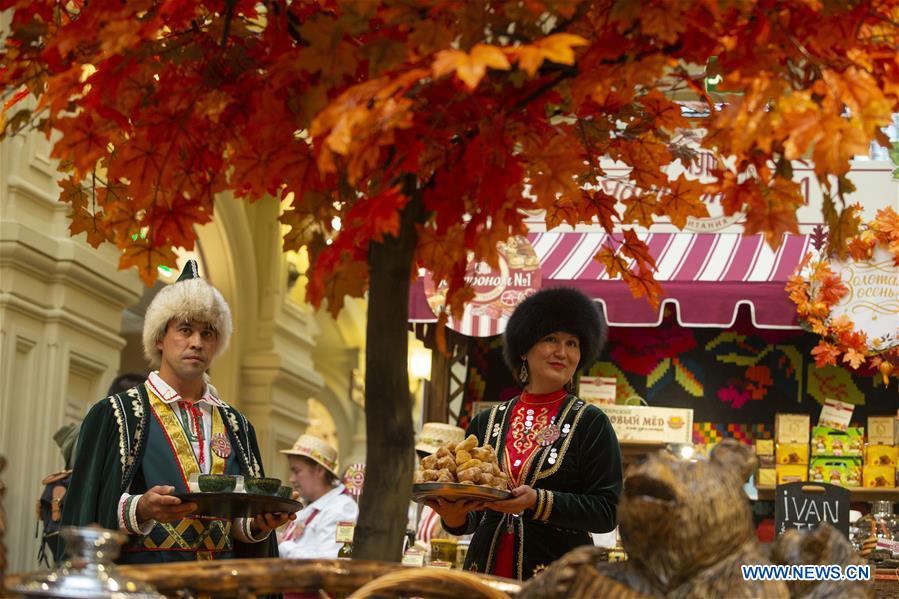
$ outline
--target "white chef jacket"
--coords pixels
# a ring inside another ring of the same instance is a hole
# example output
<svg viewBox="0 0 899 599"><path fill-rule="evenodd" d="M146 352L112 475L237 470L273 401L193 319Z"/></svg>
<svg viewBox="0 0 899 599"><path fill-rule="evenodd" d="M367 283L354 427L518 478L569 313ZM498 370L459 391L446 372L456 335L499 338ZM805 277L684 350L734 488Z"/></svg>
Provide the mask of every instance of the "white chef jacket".
<svg viewBox="0 0 899 599"><path fill-rule="evenodd" d="M346 486L339 484L330 491L298 512L296 520L286 525L279 544L279 555L283 558L332 559L337 557L342 544L336 541L336 531L338 522L356 522L358 515L358 506L351 496L346 493Z"/></svg>

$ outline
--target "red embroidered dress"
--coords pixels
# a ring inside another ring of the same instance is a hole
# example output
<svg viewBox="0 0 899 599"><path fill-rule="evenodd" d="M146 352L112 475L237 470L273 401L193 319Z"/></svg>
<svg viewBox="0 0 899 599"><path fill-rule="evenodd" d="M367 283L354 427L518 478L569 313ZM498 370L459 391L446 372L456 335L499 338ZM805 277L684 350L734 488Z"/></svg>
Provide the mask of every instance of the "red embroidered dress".
<svg viewBox="0 0 899 599"><path fill-rule="evenodd" d="M533 459L541 445L538 438L550 425L555 426L555 420L562 404L568 393L564 388L548 394L532 394L525 391L513 408L505 441L502 461L504 469L510 480L510 488L517 488L525 480L532 466ZM510 529L500 535L494 571L495 575L511 578L515 578L514 565L514 534Z"/></svg>

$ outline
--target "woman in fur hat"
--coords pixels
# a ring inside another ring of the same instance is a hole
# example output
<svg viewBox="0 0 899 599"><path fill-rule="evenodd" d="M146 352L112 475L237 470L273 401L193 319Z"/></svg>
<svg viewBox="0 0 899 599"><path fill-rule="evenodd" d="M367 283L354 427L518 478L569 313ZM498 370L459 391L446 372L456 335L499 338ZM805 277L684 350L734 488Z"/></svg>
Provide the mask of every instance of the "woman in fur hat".
<svg viewBox="0 0 899 599"><path fill-rule="evenodd" d="M451 534L473 534L465 565L466 569L513 578L526 579L577 546L592 544L590 533L610 532L616 525L616 505L622 486L622 468L618 440L605 413L570 393L575 371L588 367L595 361L605 341L605 329L596 304L579 292L565 287L541 290L521 303L510 317L505 334L504 356L506 363L524 387L520 396L476 415L466 433L476 435L481 445L490 444L496 450L500 465L510 480L511 499L493 502L448 502L442 499L431 504L442 516L444 527Z"/></svg>

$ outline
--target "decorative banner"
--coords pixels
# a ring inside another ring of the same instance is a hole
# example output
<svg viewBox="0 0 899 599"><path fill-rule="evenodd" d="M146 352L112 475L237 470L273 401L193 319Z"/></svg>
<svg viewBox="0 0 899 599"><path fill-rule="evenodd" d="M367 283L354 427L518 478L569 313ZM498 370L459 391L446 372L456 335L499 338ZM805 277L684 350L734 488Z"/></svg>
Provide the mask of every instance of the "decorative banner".
<svg viewBox="0 0 899 599"><path fill-rule="evenodd" d="M348 494L357 500L362 492L364 483L365 467L365 463L354 463L347 466L342 478L342 481L346 488Z"/></svg>
<svg viewBox="0 0 899 599"><path fill-rule="evenodd" d="M464 280L474 289L475 295L467 304L461 321L449 317L447 324L451 329L468 336L481 337L493 336L504 332L509 317L520 302L536 292L541 287L541 272L538 258L527 238L518 236L497 244L499 269L495 269L486 263L470 261ZM448 284L444 282L436 286L429 272L424 277L424 288L427 301L434 314L438 316L442 313Z"/></svg>
<svg viewBox="0 0 899 599"><path fill-rule="evenodd" d="M682 444L692 444L693 414L693 409L667 408L651 406L638 406L601 404L597 406L608 416L619 441L656 442Z"/></svg>
<svg viewBox="0 0 899 599"><path fill-rule="evenodd" d="M890 375L899 377L899 214L891 206L878 211L874 220L859 227L860 233L847 241L847 248L852 260L841 262L831 261L825 252L809 253L800 263L797 273L790 277L786 287L789 297L797 305L797 315L803 327L821 336L819 343L811 352L818 367L847 363L854 371L864 366L881 374L884 385L888 384Z"/></svg>
<svg viewBox="0 0 899 599"><path fill-rule="evenodd" d="M867 336L868 349L872 352L880 352L899 344L899 272L899 267L894 263L892 253L883 247L876 247L871 260L861 261L850 260L846 262L833 261L831 267L834 272L838 273L848 292L832 309L831 314L835 318L845 314L854 324L856 330L863 331Z"/></svg>

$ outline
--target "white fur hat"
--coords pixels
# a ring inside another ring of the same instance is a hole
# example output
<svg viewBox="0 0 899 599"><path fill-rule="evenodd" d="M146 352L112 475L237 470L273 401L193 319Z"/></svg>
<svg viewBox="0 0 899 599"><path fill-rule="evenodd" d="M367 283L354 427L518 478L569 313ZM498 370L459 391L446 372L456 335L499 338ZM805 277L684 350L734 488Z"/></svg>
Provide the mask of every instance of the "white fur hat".
<svg viewBox="0 0 899 599"><path fill-rule="evenodd" d="M159 365L161 358L161 351L155 346L164 335L169 321L175 318L209 324L217 331L219 343L213 358L226 350L232 333L232 316L228 305L219 291L206 281L199 277L196 260L189 260L176 282L161 289L151 302L146 312L144 323L142 340L145 355L154 367Z"/></svg>

